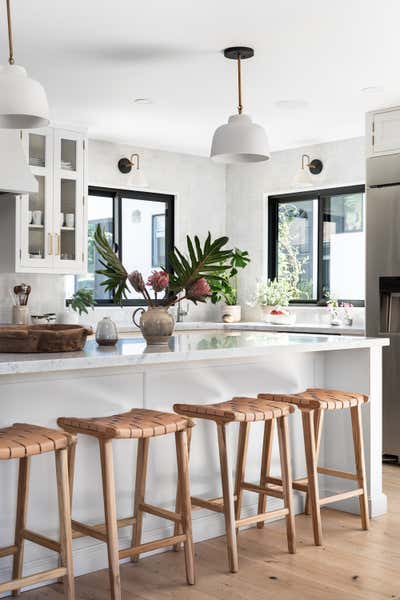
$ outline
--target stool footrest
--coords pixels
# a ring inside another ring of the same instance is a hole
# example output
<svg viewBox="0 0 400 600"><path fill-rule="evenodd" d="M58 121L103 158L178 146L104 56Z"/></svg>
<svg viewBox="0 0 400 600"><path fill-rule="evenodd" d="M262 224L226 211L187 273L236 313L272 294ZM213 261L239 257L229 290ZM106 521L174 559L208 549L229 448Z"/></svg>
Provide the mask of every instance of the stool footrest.
<svg viewBox="0 0 400 600"><path fill-rule="evenodd" d="M236 520L235 523L236 527L238 527L266 521L280 517L283 517L289 514L289 510L286 508L282 508L284 509L279 509L262 513Z"/></svg>
<svg viewBox="0 0 400 600"><path fill-rule="evenodd" d="M0 584L0 593L2 593L19 589L42 582L48 581L61 578L65 576L67 572L66 568L61 567L17 579Z"/></svg>
<svg viewBox="0 0 400 600"><path fill-rule="evenodd" d="M283 498L283 492L282 488L276 487L271 487L272 484L264 487L259 486L251 483L244 482L240 485L242 489L256 493L274 497L281 499Z"/></svg>
<svg viewBox="0 0 400 600"><path fill-rule="evenodd" d="M59 553L61 552L61 544L57 541L37 533L30 530L25 529L22 533L23 538L31 542L47 548L56 552Z"/></svg>
<svg viewBox="0 0 400 600"><path fill-rule="evenodd" d="M181 514L156 506L147 503L143 503L139 505L139 510L158 517L180 523L182 519Z"/></svg>
<svg viewBox="0 0 400 600"><path fill-rule="evenodd" d="M307 492L308 490L308 482L307 478L303 478L301 479L293 480L292 485L293 489L298 490L296 491ZM282 486L282 480L281 478L273 477L267 477L266 479L266 483L269 484L280 486Z"/></svg>
<svg viewBox="0 0 400 600"><path fill-rule="evenodd" d="M358 478L357 474L342 471L324 467L318 467L317 470L318 473L324 475L340 478L352 480L356 481L359 479Z"/></svg>
<svg viewBox="0 0 400 600"><path fill-rule="evenodd" d="M92 525L88 525L75 520L72 520L73 537L74 539L85 536L92 537L101 541L107 542L106 531L105 524ZM118 528L121 528L131 526L135 524L136 520L134 517L130 517L126 518L118 519L117 524Z"/></svg>
<svg viewBox="0 0 400 600"><path fill-rule="evenodd" d="M169 546L173 546L182 542L186 541L187 537L184 533L166 538L145 543L132 547L124 549L119 551L119 560L126 558L131 557L147 552L161 548Z"/></svg>
<svg viewBox="0 0 400 600"><path fill-rule="evenodd" d="M224 511L223 499L222 497L210 499L206 499L195 497L191 497L191 502L193 507L199 509L205 509L221 513L225 512ZM238 500L236 494L234 497L234 501Z"/></svg>
<svg viewBox="0 0 400 600"><path fill-rule="evenodd" d="M11 546L0 548L0 558L16 554L18 550L18 547L14 545L12 546Z"/></svg>
<svg viewBox="0 0 400 600"><path fill-rule="evenodd" d="M360 496L364 494L364 490L361 488L357 488L359 489L352 490L345 492L326 497L319 500L319 505L322 506L332 503L351 498Z"/></svg>

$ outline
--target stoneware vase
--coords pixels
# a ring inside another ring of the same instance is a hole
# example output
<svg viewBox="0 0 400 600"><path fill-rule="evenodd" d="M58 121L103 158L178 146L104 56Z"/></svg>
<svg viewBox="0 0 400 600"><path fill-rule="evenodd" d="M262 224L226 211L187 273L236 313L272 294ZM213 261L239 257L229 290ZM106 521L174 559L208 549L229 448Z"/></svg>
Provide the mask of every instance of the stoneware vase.
<svg viewBox="0 0 400 600"><path fill-rule="evenodd" d="M174 330L175 324L175 318L169 313L167 308L163 307L150 307L146 310L141 307L134 311L132 319L134 323L141 331L148 345L166 345ZM139 322L137 322L136 318L137 312L141 312Z"/></svg>
<svg viewBox="0 0 400 600"><path fill-rule="evenodd" d="M96 330L96 341L99 346L113 346L117 343L118 339L118 329L115 323L111 319L110 317L104 317L98 324Z"/></svg>

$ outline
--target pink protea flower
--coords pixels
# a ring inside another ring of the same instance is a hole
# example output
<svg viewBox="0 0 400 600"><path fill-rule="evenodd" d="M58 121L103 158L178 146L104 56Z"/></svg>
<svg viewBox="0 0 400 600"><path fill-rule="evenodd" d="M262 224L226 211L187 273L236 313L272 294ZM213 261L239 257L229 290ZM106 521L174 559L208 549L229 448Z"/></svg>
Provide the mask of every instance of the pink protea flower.
<svg viewBox="0 0 400 600"><path fill-rule="evenodd" d="M136 270L132 272L128 275L128 279L135 291L139 293L143 293L145 289L145 286L143 278L140 272Z"/></svg>
<svg viewBox="0 0 400 600"><path fill-rule="evenodd" d="M167 272L160 270L162 271L153 271L149 277L146 285L153 288L155 293L161 292L167 288L169 284L169 276Z"/></svg>
<svg viewBox="0 0 400 600"><path fill-rule="evenodd" d="M211 297L211 289L208 283L205 278L200 278L186 289L186 298L194 302L205 302L207 297Z"/></svg>

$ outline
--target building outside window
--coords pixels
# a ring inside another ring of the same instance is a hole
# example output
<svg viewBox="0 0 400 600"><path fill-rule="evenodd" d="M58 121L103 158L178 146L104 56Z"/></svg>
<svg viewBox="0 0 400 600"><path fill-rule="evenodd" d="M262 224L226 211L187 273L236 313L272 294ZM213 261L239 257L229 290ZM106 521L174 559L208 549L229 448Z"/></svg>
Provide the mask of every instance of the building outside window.
<svg viewBox="0 0 400 600"><path fill-rule="evenodd" d="M360 305L364 305L365 291L365 186L350 186L352 187L305 192L269 197L269 277L288 280L296 292L295 303L321 303L330 297Z"/></svg>

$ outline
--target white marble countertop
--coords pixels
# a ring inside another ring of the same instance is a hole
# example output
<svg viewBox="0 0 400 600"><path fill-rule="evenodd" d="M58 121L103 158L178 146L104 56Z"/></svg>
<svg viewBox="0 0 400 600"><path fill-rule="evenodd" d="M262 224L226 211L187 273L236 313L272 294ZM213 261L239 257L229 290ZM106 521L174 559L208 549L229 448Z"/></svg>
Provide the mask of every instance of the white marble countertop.
<svg viewBox="0 0 400 600"><path fill-rule="evenodd" d="M342 326L333 326L328 323L314 322L297 322L293 325L273 324L265 322L242 322L229 324L220 322L193 322L185 321L176 324L176 331L197 330L243 330L293 332L299 332L303 333L341 335L361 336L365 335L365 330L359 327L340 325Z"/></svg>
<svg viewBox="0 0 400 600"><path fill-rule="evenodd" d="M99 348L94 339L89 339L83 352L47 354L0 354L0 375L32 373L114 367L149 365L195 361L205 361L252 358L279 352L308 352L345 350L389 345L389 340L385 338L374 338L284 333L256 331L234 331L183 333L178 333L170 339L168 346L162 347L158 346L148 347L141 337L136 337L121 339L115 347L107 348Z"/></svg>

